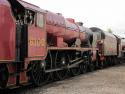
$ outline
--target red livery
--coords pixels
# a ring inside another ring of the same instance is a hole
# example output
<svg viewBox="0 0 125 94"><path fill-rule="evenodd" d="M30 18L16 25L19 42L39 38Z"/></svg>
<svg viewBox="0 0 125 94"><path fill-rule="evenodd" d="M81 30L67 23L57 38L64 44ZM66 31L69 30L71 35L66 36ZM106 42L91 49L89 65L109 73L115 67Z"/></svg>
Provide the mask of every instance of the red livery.
<svg viewBox="0 0 125 94"><path fill-rule="evenodd" d="M54 13L46 10L43 10L37 6L20 0L0 0L0 88L4 89L6 88L10 88L22 86L30 83L39 86L46 83L51 79L57 79L61 80L66 78L68 76L73 76L77 75L81 73L86 73L87 70L92 71L96 68L103 68L109 65L113 65L117 64L119 58L124 57L125 43L121 38L111 33L107 33L100 29L95 27L89 28L84 27L82 22L76 22L75 19L69 18L65 18L62 14L58 13Z"/></svg>
<svg viewBox="0 0 125 94"><path fill-rule="evenodd" d="M9 2L5 0L1 0L0 3L0 61L14 61L15 59L15 35L16 29L14 28L16 28L15 24L15 20L13 16L12 15L11 10L10 6L11 7L9 3L7 3Z"/></svg>

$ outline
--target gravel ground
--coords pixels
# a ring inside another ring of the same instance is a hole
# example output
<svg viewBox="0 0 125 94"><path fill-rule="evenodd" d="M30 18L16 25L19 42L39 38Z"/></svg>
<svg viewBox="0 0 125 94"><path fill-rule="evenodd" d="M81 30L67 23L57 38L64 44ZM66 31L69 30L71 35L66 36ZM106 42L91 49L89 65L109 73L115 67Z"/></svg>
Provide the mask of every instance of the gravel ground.
<svg viewBox="0 0 125 94"><path fill-rule="evenodd" d="M17 90L13 91L13 94L125 94L125 64L123 64L121 65L112 67L101 70L99 70L89 73L85 74L70 78L65 80L52 83L42 87L34 88L27 88L19 90Z"/></svg>

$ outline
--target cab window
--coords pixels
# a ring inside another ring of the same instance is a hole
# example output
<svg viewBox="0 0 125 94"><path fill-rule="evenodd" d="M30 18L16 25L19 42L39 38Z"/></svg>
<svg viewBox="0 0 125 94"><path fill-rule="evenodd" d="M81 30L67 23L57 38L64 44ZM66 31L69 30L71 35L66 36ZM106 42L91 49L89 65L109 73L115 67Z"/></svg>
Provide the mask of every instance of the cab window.
<svg viewBox="0 0 125 94"><path fill-rule="evenodd" d="M45 27L44 26L44 17L41 13L37 13L37 26L41 28Z"/></svg>

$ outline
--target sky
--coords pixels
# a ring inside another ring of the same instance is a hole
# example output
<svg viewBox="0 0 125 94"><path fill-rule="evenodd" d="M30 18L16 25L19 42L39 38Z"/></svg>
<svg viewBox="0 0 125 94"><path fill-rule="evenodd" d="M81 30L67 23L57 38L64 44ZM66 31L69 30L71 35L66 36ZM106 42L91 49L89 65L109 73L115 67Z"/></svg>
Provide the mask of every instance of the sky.
<svg viewBox="0 0 125 94"><path fill-rule="evenodd" d="M125 37L125 0L23 0L36 5L43 9L51 11L57 13L61 13L66 18L74 18L76 22L83 22L85 27L98 27L106 31L106 30L110 28L113 32L113 33L118 35L122 37Z"/></svg>

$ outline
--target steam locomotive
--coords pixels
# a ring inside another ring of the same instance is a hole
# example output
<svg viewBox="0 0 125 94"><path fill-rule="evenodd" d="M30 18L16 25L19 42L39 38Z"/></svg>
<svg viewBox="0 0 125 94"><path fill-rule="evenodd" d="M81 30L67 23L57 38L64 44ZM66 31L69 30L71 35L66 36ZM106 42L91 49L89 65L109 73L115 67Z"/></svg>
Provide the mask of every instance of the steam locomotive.
<svg viewBox="0 0 125 94"><path fill-rule="evenodd" d="M92 71L98 68L103 68L107 66L114 65L118 63L118 58L124 57L125 47L125 41L119 37L113 34L105 32L97 27L88 28L84 27L82 22L75 22L75 20L71 18L64 18L62 14L58 13L54 13L49 11L40 9L39 7L21 0L0 0L0 88L9 88L21 86L28 84L26 83L31 83L35 85L39 86L46 83L51 79L57 79L61 80L65 78L70 75L75 76L81 73L85 73L88 71Z"/></svg>

